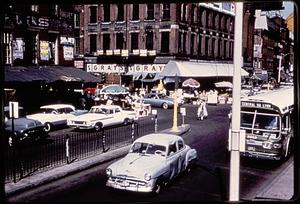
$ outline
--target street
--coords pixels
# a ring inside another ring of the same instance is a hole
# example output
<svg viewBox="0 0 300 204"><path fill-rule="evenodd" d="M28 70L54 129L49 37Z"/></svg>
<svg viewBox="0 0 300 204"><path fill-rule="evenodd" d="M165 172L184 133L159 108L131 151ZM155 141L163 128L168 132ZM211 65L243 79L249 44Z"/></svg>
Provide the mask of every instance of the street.
<svg viewBox="0 0 300 204"><path fill-rule="evenodd" d="M195 168L190 171L179 176L171 183L166 186L158 196L144 195L113 190L105 186L106 179L105 168L114 161L99 165L82 172L69 176L48 184L9 198L9 202L31 201L48 202L106 202L110 201L119 202L133 202L145 201L150 202L161 201L224 201L228 200L229 184L229 172L230 154L227 150L227 142L229 123L228 114L232 106L219 104L216 106L208 105L208 119L201 121L196 119L196 106L187 104L183 106L186 110L187 115L184 122L191 125L191 130L183 136L186 143L197 150L199 158ZM240 189L241 200L248 200L254 192L269 182L284 170L285 167L293 161L292 155L287 162L282 163L278 162L245 158L241 158L240 180L241 184ZM173 109L166 110L158 109L158 130L163 130L172 126L172 119ZM51 133L51 138L61 132L70 131L70 129L65 129ZM179 116L179 126L182 121L181 116Z"/></svg>

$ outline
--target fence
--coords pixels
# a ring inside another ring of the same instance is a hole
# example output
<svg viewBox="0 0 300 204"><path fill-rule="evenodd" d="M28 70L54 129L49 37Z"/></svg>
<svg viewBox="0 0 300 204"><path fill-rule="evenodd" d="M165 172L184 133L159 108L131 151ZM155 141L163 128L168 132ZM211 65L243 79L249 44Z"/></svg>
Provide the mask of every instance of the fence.
<svg viewBox="0 0 300 204"><path fill-rule="evenodd" d="M76 160L80 160L122 147L130 144L138 137L154 132L158 122L153 118L154 116L142 117L137 121L135 123L124 126L113 127L105 128L101 131L97 132L71 132L67 134L58 136L54 138L48 138L36 141L25 141L20 145L7 146L4 155L5 163L5 182L18 181L37 172L45 171L58 166L66 165L75 161Z"/></svg>

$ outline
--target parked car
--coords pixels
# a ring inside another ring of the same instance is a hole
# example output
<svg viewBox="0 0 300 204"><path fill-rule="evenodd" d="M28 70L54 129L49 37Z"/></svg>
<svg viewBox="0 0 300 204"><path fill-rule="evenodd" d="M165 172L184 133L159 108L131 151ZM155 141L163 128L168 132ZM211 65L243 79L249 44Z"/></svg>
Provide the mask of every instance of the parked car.
<svg viewBox="0 0 300 204"><path fill-rule="evenodd" d="M41 123L46 125L46 131L49 132L54 126L58 126L67 125L67 120L86 113L89 111L85 110L75 110L75 108L73 105L65 104L54 104L50 105L40 106L40 113L28 115L26 117L30 119L34 119L40 121Z"/></svg>
<svg viewBox="0 0 300 204"><path fill-rule="evenodd" d="M174 105L174 99L171 97L164 94L149 93L151 94L146 94L143 99L143 103L148 104L149 104L154 107L162 107L164 109L172 108ZM178 102L178 105L182 105L182 101L179 98Z"/></svg>
<svg viewBox="0 0 300 204"><path fill-rule="evenodd" d="M9 138L9 137L13 137L19 141L21 141L27 139L33 139L35 140L44 138L48 136L48 134L45 129L47 127L40 122L36 120L26 118L24 115L23 111L23 107L19 107L19 113L20 117L16 118L13 119L9 118L9 107L5 105L4 109L5 121L4 127L6 136Z"/></svg>
<svg viewBox="0 0 300 204"><path fill-rule="evenodd" d="M67 122L68 126L72 127L76 129L94 129L98 131L104 127L120 124L122 124L127 125L127 124L132 122L137 119L137 115L134 111L130 111L124 110L119 106L115 105L98 105L96 106L92 106L88 113L83 115L78 116L70 119Z"/></svg>
<svg viewBox="0 0 300 204"><path fill-rule="evenodd" d="M182 137L172 134L154 133L156 134L149 134L139 138L133 143L127 155L123 158L113 163L106 168L106 172L108 179L105 186L129 191L155 193L159 193L163 185L169 182L182 172L186 170L190 169L191 165L197 160L197 151L184 143L184 141Z"/></svg>

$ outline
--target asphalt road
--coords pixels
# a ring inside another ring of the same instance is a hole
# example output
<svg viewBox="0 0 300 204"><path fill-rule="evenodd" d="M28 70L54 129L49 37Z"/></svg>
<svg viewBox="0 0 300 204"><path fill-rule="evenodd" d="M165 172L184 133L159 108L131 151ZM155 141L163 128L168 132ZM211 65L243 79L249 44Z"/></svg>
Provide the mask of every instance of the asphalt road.
<svg viewBox="0 0 300 204"><path fill-rule="evenodd" d="M131 193L109 189L105 185L106 180L105 169L111 162L100 165L79 173L13 197L9 201L16 202L25 200L27 201L50 202L153 202L157 201L161 202L166 201L180 202L187 201L224 201L228 200L229 185L229 172L230 154L227 150L227 142L229 123L227 115L231 108L229 105L208 106L208 119L202 121L196 120L196 107L191 105L186 105L187 110L186 123L191 124L191 131L184 135L185 142L192 147L197 149L199 160L196 167L189 172L179 176L174 181L164 188L160 195L156 196L143 195L135 193ZM251 194L280 173L293 160L293 156L289 160L283 163L271 161L241 158L240 179L240 196L241 200L247 200ZM172 127L172 110L166 110L158 109L159 130ZM181 116L178 124L181 124Z"/></svg>

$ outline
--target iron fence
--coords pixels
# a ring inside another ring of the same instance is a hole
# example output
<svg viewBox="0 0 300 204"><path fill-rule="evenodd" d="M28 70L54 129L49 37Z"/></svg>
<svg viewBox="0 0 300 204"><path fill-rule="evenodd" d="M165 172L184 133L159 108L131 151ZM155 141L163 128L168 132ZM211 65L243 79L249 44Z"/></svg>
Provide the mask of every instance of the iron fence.
<svg viewBox="0 0 300 204"><path fill-rule="evenodd" d="M80 160L122 147L129 145L138 137L154 132L157 124L153 116L147 116L140 119L134 123L123 126L105 128L98 132L87 131L75 132L71 132L67 134L58 136L54 138L47 138L42 140L32 141L25 141L17 145L6 146L4 157L5 171L5 182L18 181L37 172L43 172L55 167L69 164L76 160Z"/></svg>

